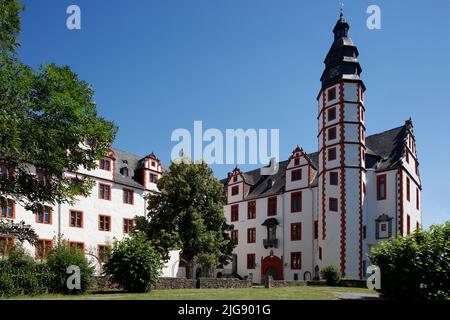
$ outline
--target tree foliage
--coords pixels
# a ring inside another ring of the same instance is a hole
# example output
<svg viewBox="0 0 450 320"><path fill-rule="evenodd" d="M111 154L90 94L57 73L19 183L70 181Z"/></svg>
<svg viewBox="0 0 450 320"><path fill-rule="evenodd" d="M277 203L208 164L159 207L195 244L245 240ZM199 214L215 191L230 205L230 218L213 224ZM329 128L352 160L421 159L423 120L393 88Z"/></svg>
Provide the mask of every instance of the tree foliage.
<svg viewBox="0 0 450 320"><path fill-rule="evenodd" d="M114 242L111 254L103 268L105 274L111 277L112 281L120 285L128 292L147 292L158 280L159 273L163 266L160 254L149 243L144 233L136 233L131 237L118 241Z"/></svg>
<svg viewBox="0 0 450 320"><path fill-rule="evenodd" d="M20 30L19 11L21 7L17 0L0 0L0 7L7 8L6 12L0 11L0 25L8 26L0 32L0 161L1 166L0 185L0 194L12 197L28 210L36 210L38 203L58 203L73 202L76 195L89 193L93 185L91 180L70 181L65 175L65 171L75 171L80 168L91 169L96 168L96 161L107 154L116 132L114 124L98 116L93 98L94 92L91 86L81 79L67 66L60 67L53 64L43 65L36 71L20 62L17 56L11 49L17 47L17 35ZM40 169L50 182L45 184L37 180L32 166ZM85 140L91 142L90 147L86 147Z"/></svg>
<svg viewBox="0 0 450 320"><path fill-rule="evenodd" d="M183 256L187 263L189 271L188 276L192 276L192 271L195 264L202 261L208 264L207 269L212 270L218 265L227 263L230 259L234 245L230 240L228 232L232 228L227 223L223 212L224 194L223 185L214 176L211 170L205 162L193 163L185 159L184 161L172 162L167 170L158 181L157 186L161 193L152 193L147 197L149 214L147 220L140 219L137 228L146 231L151 242L161 253L164 259L168 259L170 250L181 249Z"/></svg>
<svg viewBox="0 0 450 320"><path fill-rule="evenodd" d="M429 231L419 229L412 234L402 238L389 240L382 243L379 248L373 251L369 257L371 262L380 268L381 276L381 287L380 292L383 297L390 299L450 299L450 220L441 225L434 225L430 227Z"/></svg>

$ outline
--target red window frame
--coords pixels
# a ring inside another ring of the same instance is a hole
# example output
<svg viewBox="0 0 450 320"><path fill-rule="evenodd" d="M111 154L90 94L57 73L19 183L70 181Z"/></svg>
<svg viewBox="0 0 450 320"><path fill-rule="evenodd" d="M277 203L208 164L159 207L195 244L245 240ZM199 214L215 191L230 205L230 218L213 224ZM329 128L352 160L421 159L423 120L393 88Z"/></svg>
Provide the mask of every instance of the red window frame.
<svg viewBox="0 0 450 320"><path fill-rule="evenodd" d="M335 140L337 137L337 131L336 127L331 127L333 128L329 128L327 132L328 141Z"/></svg>
<svg viewBox="0 0 450 320"><path fill-rule="evenodd" d="M407 201L410 201L410 178L408 177L406 177L406 197Z"/></svg>
<svg viewBox="0 0 450 320"><path fill-rule="evenodd" d="M42 212L42 218L39 217L39 212L37 211L35 211L35 222L41 224L42 224L52 225L53 213L53 208L48 206L42 205L38 206L41 208ZM50 219L46 220L46 213L47 213L46 209L49 209L49 218Z"/></svg>
<svg viewBox="0 0 450 320"><path fill-rule="evenodd" d="M339 181L339 179L338 172L329 172L330 185L332 185L337 186Z"/></svg>
<svg viewBox="0 0 450 320"><path fill-rule="evenodd" d="M123 233L126 234L131 234L133 232L135 224L135 220L133 219L127 218L123 218Z"/></svg>
<svg viewBox="0 0 450 320"><path fill-rule="evenodd" d="M332 121L336 119L336 107L332 107L327 110L327 119L328 121Z"/></svg>
<svg viewBox="0 0 450 320"><path fill-rule="evenodd" d="M329 88L327 91L327 100L328 102L336 99L336 87L332 87L334 88Z"/></svg>
<svg viewBox="0 0 450 320"><path fill-rule="evenodd" d="M300 162L299 156L298 158L297 156L294 160L294 166L298 166Z"/></svg>
<svg viewBox="0 0 450 320"><path fill-rule="evenodd" d="M44 186L51 184L51 177L45 172L41 169L37 168L36 171L36 181L40 184Z"/></svg>
<svg viewBox="0 0 450 320"><path fill-rule="evenodd" d="M233 244L237 245L239 241L238 230L234 229L236 230L231 230L231 235L230 237Z"/></svg>
<svg viewBox="0 0 450 320"><path fill-rule="evenodd" d="M111 164L112 164L110 159L108 159L104 158L99 161L99 168L102 170L109 171L110 173L111 169Z"/></svg>
<svg viewBox="0 0 450 320"><path fill-rule="evenodd" d="M126 188L123 188L123 202L124 204L128 204L133 205L134 203L134 190Z"/></svg>
<svg viewBox="0 0 450 320"><path fill-rule="evenodd" d="M52 251L53 247L53 240L47 239L38 239L37 241L36 239L35 250L35 255L36 259L40 259L41 260L45 258L46 254L47 254ZM42 252L39 252L40 249L42 249Z"/></svg>
<svg viewBox="0 0 450 320"><path fill-rule="evenodd" d="M319 225L317 220L315 220L314 223L314 239L318 239L319 235Z"/></svg>
<svg viewBox="0 0 450 320"><path fill-rule="evenodd" d="M387 192L386 188L387 184L387 178L386 174L381 174L383 175L378 175L376 179L377 189L377 200L386 200L387 198ZM383 189L383 194L380 193L380 188L382 187Z"/></svg>
<svg viewBox="0 0 450 320"><path fill-rule="evenodd" d="M99 183L99 199L101 199L110 201L111 199L111 185L102 183ZM108 190L107 195L109 197L106 197L106 190Z"/></svg>
<svg viewBox="0 0 450 320"><path fill-rule="evenodd" d="M84 224L84 215L83 211L75 210L70 210L69 213L69 226L72 227L79 228L83 228ZM74 223L72 222L73 220L74 222Z"/></svg>
<svg viewBox="0 0 450 320"><path fill-rule="evenodd" d="M303 212L302 211L302 191L297 191L299 192L292 192L291 195L291 213ZM298 203L296 202L299 201Z"/></svg>
<svg viewBox="0 0 450 320"><path fill-rule="evenodd" d="M236 175L234 176L233 177L233 182L237 182L237 175Z"/></svg>
<svg viewBox="0 0 450 320"><path fill-rule="evenodd" d="M112 220L110 215L99 215L98 219L98 229L99 231L110 232L111 230L111 220ZM102 225L103 223L103 227Z"/></svg>
<svg viewBox="0 0 450 320"><path fill-rule="evenodd" d="M247 255L247 269L255 269L256 267L256 255L254 253L250 253L248 254Z"/></svg>
<svg viewBox="0 0 450 320"><path fill-rule="evenodd" d="M97 246L98 254L98 258L101 263L106 262L106 261L109 257L111 253L111 245L99 245ZM106 250L107 252L104 251Z"/></svg>
<svg viewBox="0 0 450 320"><path fill-rule="evenodd" d="M3 203L3 206L0 207L0 218L5 219L15 219L16 215L15 201L12 199L7 198L3 197L0 197L0 201L4 202ZM10 207L12 212L10 214Z"/></svg>
<svg viewBox="0 0 450 320"><path fill-rule="evenodd" d="M233 186L231 189L231 196L234 196L239 194L239 186Z"/></svg>
<svg viewBox="0 0 450 320"><path fill-rule="evenodd" d="M410 216L411 215L407 214L407 233L409 236L411 229L411 221Z"/></svg>
<svg viewBox="0 0 450 320"><path fill-rule="evenodd" d="M291 181L298 181L302 180L302 168L298 169L296 169L291 171Z"/></svg>
<svg viewBox="0 0 450 320"><path fill-rule="evenodd" d="M409 152L408 148L404 148L406 149L405 156L406 162L409 163Z"/></svg>
<svg viewBox="0 0 450 320"><path fill-rule="evenodd" d="M247 231L247 243L256 243L256 228L248 228Z"/></svg>
<svg viewBox="0 0 450 320"><path fill-rule="evenodd" d="M420 193L419 188L416 188L416 209L419 210L420 210Z"/></svg>
<svg viewBox="0 0 450 320"><path fill-rule="evenodd" d="M336 147L332 147L327 150L328 161L332 161L337 159L337 152Z"/></svg>
<svg viewBox="0 0 450 320"><path fill-rule="evenodd" d="M3 240L4 242L2 247L0 247L0 257L5 256L7 257L10 246L14 245L15 243L15 239L11 237L1 236L0 235L0 240Z"/></svg>
<svg viewBox="0 0 450 320"><path fill-rule="evenodd" d="M230 211L231 211L230 217L230 221L232 222L239 221L239 204L234 204L236 205L231 205Z"/></svg>
<svg viewBox="0 0 450 320"><path fill-rule="evenodd" d="M72 249L80 249L80 250L84 255L85 251L85 243L83 242L69 241L69 247ZM81 249L80 247L81 244Z"/></svg>
<svg viewBox="0 0 450 320"><path fill-rule="evenodd" d="M336 212L338 211L338 199L336 198L330 197L329 200L329 211Z"/></svg>
<svg viewBox="0 0 450 320"><path fill-rule="evenodd" d="M296 223L291 223L290 232L291 237L291 241L301 241L302 239L302 223L300 222Z"/></svg>
<svg viewBox="0 0 450 320"><path fill-rule="evenodd" d="M256 201L249 201L247 205L247 218L250 219L255 219L256 217Z"/></svg>
<svg viewBox="0 0 450 320"><path fill-rule="evenodd" d="M302 253L300 252L291 252L291 269L294 270L300 270L302 267Z"/></svg>
<svg viewBox="0 0 450 320"><path fill-rule="evenodd" d="M269 197L267 201L267 215L269 216L273 216L277 215L277 198L276 196L274 197Z"/></svg>

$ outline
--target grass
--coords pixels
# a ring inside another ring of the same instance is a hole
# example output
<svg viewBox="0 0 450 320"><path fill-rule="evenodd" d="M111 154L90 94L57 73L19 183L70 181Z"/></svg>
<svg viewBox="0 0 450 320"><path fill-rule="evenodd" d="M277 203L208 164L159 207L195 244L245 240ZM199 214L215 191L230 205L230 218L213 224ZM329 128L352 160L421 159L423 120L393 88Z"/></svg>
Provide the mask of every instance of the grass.
<svg viewBox="0 0 450 320"><path fill-rule="evenodd" d="M296 287L284 287L267 289L262 287L258 287L239 289L183 289L161 290L154 290L148 293L135 294L122 292L108 293L88 293L84 295L76 296L52 295L46 295L31 297L16 297L11 299L36 299L41 300L54 299L58 300L62 299L79 300L335 300L340 298L344 295L349 294L374 295L374 291L368 289L360 288L333 287L319 286L298 286Z"/></svg>

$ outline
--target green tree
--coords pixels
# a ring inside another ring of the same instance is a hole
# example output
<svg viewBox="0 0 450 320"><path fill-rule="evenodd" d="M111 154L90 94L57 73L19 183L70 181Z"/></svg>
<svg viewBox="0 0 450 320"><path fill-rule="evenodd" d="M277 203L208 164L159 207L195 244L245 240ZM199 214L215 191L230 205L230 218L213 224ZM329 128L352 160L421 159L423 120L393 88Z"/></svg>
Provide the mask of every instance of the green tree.
<svg viewBox="0 0 450 320"><path fill-rule="evenodd" d="M441 225L434 225L430 227L429 231L419 229L410 235L402 238L388 240L383 243L369 255L370 261L380 268L381 276L381 289L379 290L382 296L389 299L450 299L450 220Z"/></svg>
<svg viewBox="0 0 450 320"><path fill-rule="evenodd" d="M111 254L107 261L103 267L104 274L110 276L112 281L120 285L128 292L146 292L157 282L159 274L163 266L161 255L149 243L144 233L135 233L131 237L118 241L114 242Z"/></svg>
<svg viewBox="0 0 450 320"><path fill-rule="evenodd" d="M147 219L139 219L137 228L146 231L151 242L161 253L164 259L168 259L170 250L180 249L187 264L187 276L192 277L195 263L205 263L205 269L212 270L220 264L226 264L230 259L234 245L230 240L228 233L232 228L226 222L223 210L224 198L224 192L223 185L214 176L211 170L205 162L195 163L185 160L171 163L169 168L158 181L157 186L163 192L149 194L147 198L149 214Z"/></svg>
<svg viewBox="0 0 450 320"><path fill-rule="evenodd" d="M91 169L96 168L96 161L108 153L116 132L114 124L98 116L93 98L94 92L91 86L81 79L67 66L59 67L54 64L42 65L37 72L20 62L15 51L18 45L17 39L20 29L20 11L22 7L17 0L0 0L0 93L0 196L8 196L13 198L28 210L35 211L39 203L74 203L76 195L89 193L94 183L88 179L70 180L65 176L65 171L75 171L80 168ZM39 181L32 169L31 165L41 170L45 179ZM91 142L88 147L84 141Z"/></svg>

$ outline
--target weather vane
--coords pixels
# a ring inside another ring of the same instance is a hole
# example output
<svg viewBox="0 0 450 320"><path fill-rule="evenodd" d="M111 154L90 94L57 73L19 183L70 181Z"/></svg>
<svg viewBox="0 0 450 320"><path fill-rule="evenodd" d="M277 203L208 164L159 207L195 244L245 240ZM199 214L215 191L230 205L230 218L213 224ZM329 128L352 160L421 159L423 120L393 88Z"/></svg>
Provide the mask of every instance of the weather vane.
<svg viewBox="0 0 450 320"><path fill-rule="evenodd" d="M344 1L342 0L339 1L340 5L340 15L341 19L343 17L344 5Z"/></svg>

